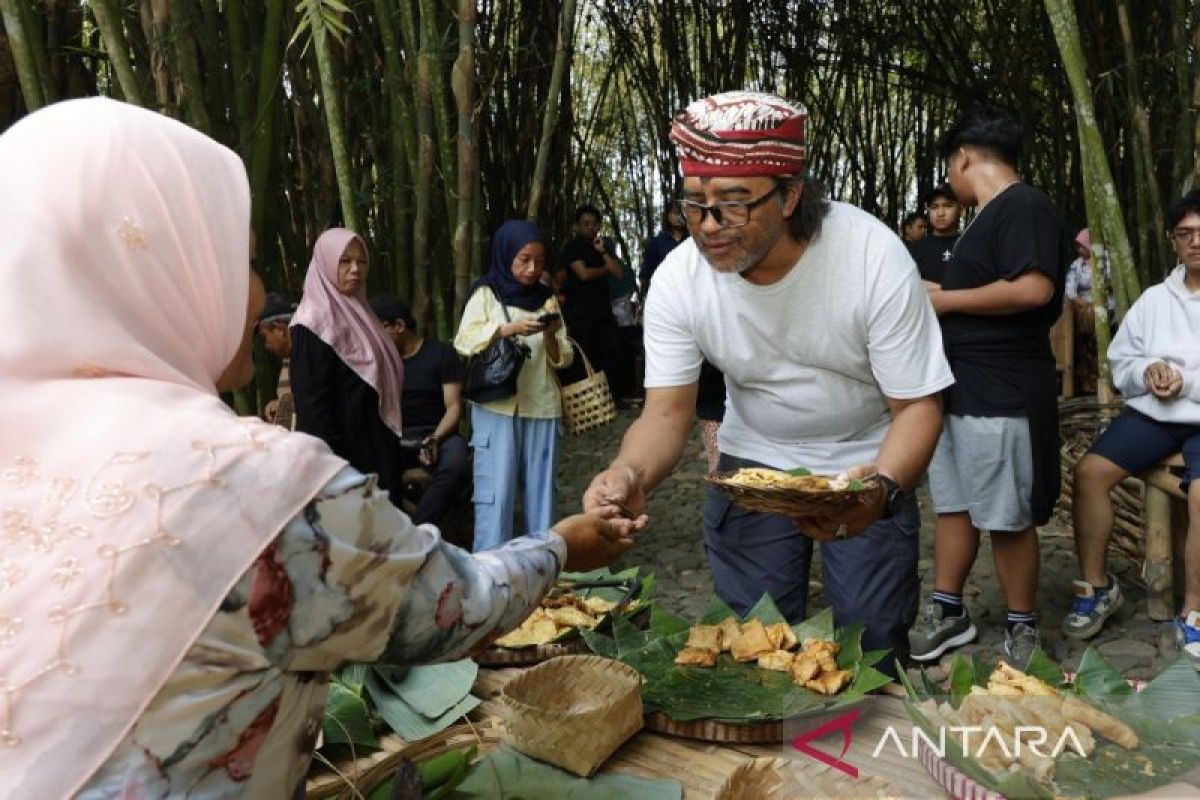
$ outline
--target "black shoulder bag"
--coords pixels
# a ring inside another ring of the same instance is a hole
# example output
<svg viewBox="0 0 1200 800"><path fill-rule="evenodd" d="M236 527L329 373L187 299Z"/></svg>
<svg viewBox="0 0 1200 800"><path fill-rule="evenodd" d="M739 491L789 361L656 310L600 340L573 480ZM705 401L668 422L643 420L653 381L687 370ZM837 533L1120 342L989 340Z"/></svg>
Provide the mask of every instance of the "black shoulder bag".
<svg viewBox="0 0 1200 800"><path fill-rule="evenodd" d="M477 403L485 403L512 397L517 393L517 382L520 371L531 354L529 348L514 337L500 337L481 353L470 358L464 383L463 393L466 398ZM512 320L501 298L496 294L507 323Z"/></svg>

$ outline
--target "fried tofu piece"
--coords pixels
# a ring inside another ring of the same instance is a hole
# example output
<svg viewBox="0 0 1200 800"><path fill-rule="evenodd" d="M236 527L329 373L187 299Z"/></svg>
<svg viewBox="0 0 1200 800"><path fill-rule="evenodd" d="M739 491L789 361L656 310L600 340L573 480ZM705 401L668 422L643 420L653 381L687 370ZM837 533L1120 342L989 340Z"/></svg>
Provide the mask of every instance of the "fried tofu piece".
<svg viewBox="0 0 1200 800"><path fill-rule="evenodd" d="M1001 660L989 678L989 687L994 683L1000 685L1005 685L1017 688L1024 694L1043 696L1057 696L1057 692L1053 687L1037 678L1026 674Z"/></svg>
<svg viewBox="0 0 1200 800"><path fill-rule="evenodd" d="M674 660L674 664L684 666L713 667L716 663L718 652L710 649L694 647L685 647L679 652Z"/></svg>
<svg viewBox="0 0 1200 800"><path fill-rule="evenodd" d="M826 650L818 650L814 655L822 673L829 673L838 671L838 667L836 660L830 652Z"/></svg>
<svg viewBox="0 0 1200 800"><path fill-rule="evenodd" d="M772 624L767 626L767 630L768 638L777 650L790 650L796 646L798 640L795 634L786 622Z"/></svg>
<svg viewBox="0 0 1200 800"><path fill-rule="evenodd" d="M772 652L760 656L757 663L760 668L784 672L789 672L796 655L785 649L779 649Z"/></svg>
<svg viewBox="0 0 1200 800"><path fill-rule="evenodd" d="M805 687L824 695L831 696L837 693L850 684L852 674L846 670L837 670L832 672L822 674L805 682Z"/></svg>
<svg viewBox="0 0 1200 800"><path fill-rule="evenodd" d="M686 646L690 648L698 648L710 650L716 653L722 650L722 630L719 626L701 625L691 626Z"/></svg>
<svg viewBox="0 0 1200 800"><path fill-rule="evenodd" d="M804 685L810 680L816 677L820 669L815 657L807 653L802 653L797 655L791 665L790 670L791 675L794 682L800 685Z"/></svg>
<svg viewBox="0 0 1200 800"><path fill-rule="evenodd" d="M826 651L832 656L836 657L840 651L840 645L834 641L821 639L806 639L803 644L804 651L809 652Z"/></svg>
<svg viewBox="0 0 1200 800"><path fill-rule="evenodd" d="M559 626L589 629L595 628L598 623L598 619L573 606L566 606L550 610L550 615Z"/></svg>
<svg viewBox="0 0 1200 800"><path fill-rule="evenodd" d="M734 643L741 635L741 627L736 617L730 616L721 621L718 626L722 632L721 647L723 651L729 651Z"/></svg>
<svg viewBox="0 0 1200 800"><path fill-rule="evenodd" d="M760 620L752 620L741 627L741 634L731 647L731 652L735 659L742 662L753 661L759 656L777 649L771 643L765 627Z"/></svg>

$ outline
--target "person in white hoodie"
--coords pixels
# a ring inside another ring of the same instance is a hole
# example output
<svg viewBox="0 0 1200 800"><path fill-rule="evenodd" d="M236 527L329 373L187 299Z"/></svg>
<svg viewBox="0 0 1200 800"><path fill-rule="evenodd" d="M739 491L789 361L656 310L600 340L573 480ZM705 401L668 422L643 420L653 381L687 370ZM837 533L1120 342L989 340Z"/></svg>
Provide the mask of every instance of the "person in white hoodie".
<svg viewBox="0 0 1200 800"><path fill-rule="evenodd" d="M1124 478L1141 472L1171 454L1181 450L1186 466L1180 486L1189 496L1189 527L1185 552L1186 582L1183 610L1175 622L1180 649L1200 668L1200 482L1191 480L1200 474L1200 191L1192 191L1174 204L1170 212L1168 229L1179 263L1163 282L1145 291L1128 312L1108 350L1114 383L1127 400L1124 411L1109 425L1076 467L1073 505L1074 527L1082 580L1074 581L1075 600L1063 624L1065 635L1083 640L1095 635L1123 602L1114 576L1106 572L1105 553L1113 525L1113 507L1108 491Z"/></svg>

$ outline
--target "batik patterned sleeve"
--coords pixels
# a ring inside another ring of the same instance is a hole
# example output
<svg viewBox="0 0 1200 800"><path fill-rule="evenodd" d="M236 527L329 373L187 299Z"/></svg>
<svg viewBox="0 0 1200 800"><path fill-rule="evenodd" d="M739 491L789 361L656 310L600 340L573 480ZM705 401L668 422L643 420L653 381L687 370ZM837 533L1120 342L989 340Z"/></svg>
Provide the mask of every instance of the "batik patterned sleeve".
<svg viewBox="0 0 1200 800"><path fill-rule="evenodd" d="M373 480L347 468L305 509L261 555L227 601L224 611L247 615L259 644L272 662L287 670L320 671L334 669L344 662L428 663L464 657L520 624L552 584L566 555L565 541L553 530L521 537L500 550L474 556L444 541L434 526L414 524L375 487Z"/></svg>

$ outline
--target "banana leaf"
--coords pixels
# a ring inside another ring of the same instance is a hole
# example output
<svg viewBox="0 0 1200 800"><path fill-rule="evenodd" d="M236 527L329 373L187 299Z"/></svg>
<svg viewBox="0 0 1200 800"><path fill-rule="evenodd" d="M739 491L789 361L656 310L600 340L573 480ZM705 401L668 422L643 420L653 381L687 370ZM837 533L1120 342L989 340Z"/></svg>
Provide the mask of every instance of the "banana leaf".
<svg viewBox="0 0 1200 800"><path fill-rule="evenodd" d="M605 567L587 572L561 572L558 577L558 581L569 581L586 582L619 580L637 582L632 598L618 614L611 614L602 619L598 627L603 630L608 627L611 619L621 616L630 618L642 612L650 603L656 589L657 581L656 576L652 573L641 574L641 568L636 566L614 573ZM619 602L625 599L626 591L619 587L595 587L571 591L581 598L597 597L612 602ZM549 642L558 643L576 638L581 634L577 628L567 628ZM519 650L524 648L510 648Z"/></svg>
<svg viewBox="0 0 1200 800"><path fill-rule="evenodd" d="M816 637L836 640L842 648L838 658L839 667L854 671L853 683L841 694L829 698L796 685L786 673L761 669L753 664L741 663L722 652L714 668L679 667L673 661L686 642L691 624L654 605L648 630L640 630L621 618L614 619L611 632L583 631L584 639L594 651L633 666L643 675L643 701L647 711L660 711L675 720L715 719L736 724L787 719L819 714L860 703L864 695L891 681L874 667L886 651L863 652L861 648L862 624L835 630L831 611L825 610L792 628L800 641ZM757 619L767 624L787 621L766 594L741 621ZM702 618L702 624L715 624L730 616L738 617L723 601L715 598Z"/></svg>
<svg viewBox="0 0 1200 800"><path fill-rule="evenodd" d="M480 704L481 700L469 694L479 667L473 661L463 660L444 664L399 669L388 667L376 667L365 676L365 689L379 715L390 728L407 740L414 741L426 738L452 725Z"/></svg>
<svg viewBox="0 0 1200 800"><path fill-rule="evenodd" d="M373 730L368 709L362 697L353 689L335 679L330 683L323 719L323 740L326 745L336 745L343 744L358 748L378 749L379 744Z"/></svg>
<svg viewBox="0 0 1200 800"><path fill-rule="evenodd" d="M618 774L601 774L588 778L580 778L557 768L529 758L507 747L501 747L483 758L473 766L467 777L449 797L456 800L504 798L518 799L549 798L566 800L681 800L683 792L681 782L669 779L654 779Z"/></svg>
<svg viewBox="0 0 1200 800"><path fill-rule="evenodd" d="M963 754L959 748L946 746L945 759L971 779L1010 798L1066 796L1103 798L1141 792L1172 781L1200 765L1200 676L1184 657L1171 664L1140 692L1133 692L1125 679L1091 647L1084 654L1073 682L1067 685L1058 666L1041 651L1035 652L1028 671L1065 692L1071 692L1133 728L1140 740L1136 750L1126 750L1097 734L1095 750L1085 759L1067 746L1056 759L1054 777L1046 784L1036 783L1029 774L1020 771L997 777L982 767L970 753ZM955 656L949 675L952 702L955 706L972 685L986 685L989 670L977 661ZM915 704L927 698L941 700L927 679L919 690L903 671L900 678L909 695L908 710L914 721L936 742L938 732Z"/></svg>

